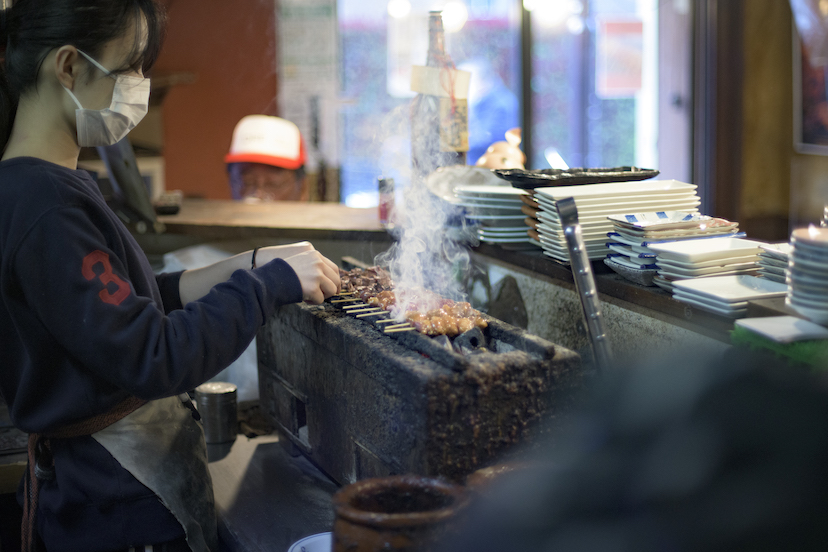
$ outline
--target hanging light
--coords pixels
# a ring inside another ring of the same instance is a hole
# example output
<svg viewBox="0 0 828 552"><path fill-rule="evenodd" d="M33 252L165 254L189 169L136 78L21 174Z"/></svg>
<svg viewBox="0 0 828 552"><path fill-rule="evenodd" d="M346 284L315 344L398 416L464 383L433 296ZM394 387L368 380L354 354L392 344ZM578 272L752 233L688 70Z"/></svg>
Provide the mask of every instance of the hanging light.
<svg viewBox="0 0 828 552"><path fill-rule="evenodd" d="M442 15L444 28L446 32L451 33L457 32L461 30L467 21L469 15L468 10L464 2L457 0L452 0L443 6Z"/></svg>
<svg viewBox="0 0 828 552"><path fill-rule="evenodd" d="M390 16L395 19L401 19L407 17L411 10L411 3L407 0L389 0L387 7L387 11Z"/></svg>

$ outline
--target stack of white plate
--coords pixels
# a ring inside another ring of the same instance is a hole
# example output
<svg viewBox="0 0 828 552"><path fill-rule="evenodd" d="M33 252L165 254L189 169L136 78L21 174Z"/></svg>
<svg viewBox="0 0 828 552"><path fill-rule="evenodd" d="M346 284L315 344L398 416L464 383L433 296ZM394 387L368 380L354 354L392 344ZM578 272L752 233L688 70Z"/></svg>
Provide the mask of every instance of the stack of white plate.
<svg viewBox="0 0 828 552"><path fill-rule="evenodd" d="M654 279L655 284L669 291L680 280L717 276L747 274L757 274L761 242L729 237L718 237L687 240L658 244L650 244L649 248L657 254L656 261L658 272Z"/></svg>
<svg viewBox="0 0 828 552"><path fill-rule="evenodd" d="M616 214L679 210L696 213L700 201L696 191L697 186L672 180L649 180L644 181L538 188L534 189L534 198L538 203L537 224L536 228L545 254L559 261L568 262L569 256L562 226L558 218L556 204L558 200L572 197L575 201L584 242L589 258L593 260L605 257L606 253L607 233L612 230L613 224L607 217Z"/></svg>
<svg viewBox="0 0 828 552"><path fill-rule="evenodd" d="M748 301L785 296L787 289L785 285L748 275L731 275L706 278L682 280L674 283L673 294L674 298L698 308L731 318L743 318L746 314Z"/></svg>
<svg viewBox="0 0 828 552"><path fill-rule="evenodd" d="M786 275L791 247L787 241L782 243L766 244L761 245L762 251L760 251L758 264L759 268L759 276L775 282L786 283Z"/></svg>
<svg viewBox="0 0 828 552"><path fill-rule="evenodd" d="M525 215L520 211L523 204L520 198L526 191L508 186L486 186L469 185L454 187L454 193L458 200L455 204L465 208L467 221L478 227L478 237L481 242L499 244L523 244L530 245L527 232L528 228L524 222Z"/></svg>
<svg viewBox="0 0 828 552"><path fill-rule="evenodd" d="M789 260L787 280L788 288L786 304L807 318L819 324L828 324L828 228L811 227L806 229L799 229L792 232L791 243L792 248Z"/></svg>
<svg viewBox="0 0 828 552"><path fill-rule="evenodd" d="M610 250L604 262L615 271L631 280L644 285L655 285L653 281L658 268L656 264L657 253L648 247L652 244L660 244L704 237L739 237L745 235L738 233L738 223L693 212L681 211L659 211L654 212L618 215L611 215L607 218L613 223L613 231L608 233L609 241L606 245Z"/></svg>

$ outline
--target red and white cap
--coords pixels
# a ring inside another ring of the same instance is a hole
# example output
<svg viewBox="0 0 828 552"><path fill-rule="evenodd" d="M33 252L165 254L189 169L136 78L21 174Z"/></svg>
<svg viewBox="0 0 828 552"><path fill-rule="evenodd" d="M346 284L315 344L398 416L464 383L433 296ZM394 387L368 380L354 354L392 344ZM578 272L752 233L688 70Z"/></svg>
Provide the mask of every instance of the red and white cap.
<svg viewBox="0 0 828 552"><path fill-rule="evenodd" d="M304 145L299 129L294 123L278 117L262 115L249 115L242 118L234 129L230 151L225 157L225 163L250 162L266 164L293 170L297 169L304 165L306 156Z"/></svg>

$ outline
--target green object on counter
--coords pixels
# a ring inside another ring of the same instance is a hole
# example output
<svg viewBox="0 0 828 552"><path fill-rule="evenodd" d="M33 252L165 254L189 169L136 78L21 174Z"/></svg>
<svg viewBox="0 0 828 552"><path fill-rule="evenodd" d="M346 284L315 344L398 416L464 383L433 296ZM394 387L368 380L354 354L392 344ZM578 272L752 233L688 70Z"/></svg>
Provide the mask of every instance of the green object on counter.
<svg viewBox="0 0 828 552"><path fill-rule="evenodd" d="M755 350L769 350L780 356L809 367L815 372L819 373L828 372L828 340L809 340L790 343L779 343L737 325L731 332L731 343L736 346L743 346Z"/></svg>

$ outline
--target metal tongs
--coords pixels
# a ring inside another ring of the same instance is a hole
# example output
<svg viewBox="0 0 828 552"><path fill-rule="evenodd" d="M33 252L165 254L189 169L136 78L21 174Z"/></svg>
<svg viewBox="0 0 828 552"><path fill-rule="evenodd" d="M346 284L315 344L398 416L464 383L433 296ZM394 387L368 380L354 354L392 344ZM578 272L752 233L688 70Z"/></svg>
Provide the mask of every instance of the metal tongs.
<svg viewBox="0 0 828 552"><path fill-rule="evenodd" d="M600 302L591 266L583 239L576 204L574 198L567 198L556 201L556 208L564 233L568 249L575 285L580 298L588 335L591 345L596 371L602 372L611 366L613 357L611 349L604 327Z"/></svg>

